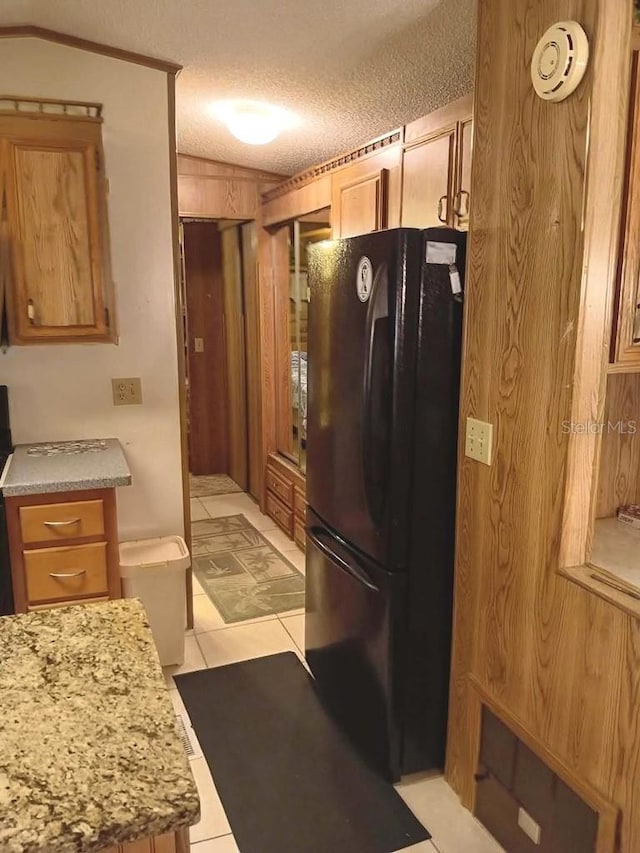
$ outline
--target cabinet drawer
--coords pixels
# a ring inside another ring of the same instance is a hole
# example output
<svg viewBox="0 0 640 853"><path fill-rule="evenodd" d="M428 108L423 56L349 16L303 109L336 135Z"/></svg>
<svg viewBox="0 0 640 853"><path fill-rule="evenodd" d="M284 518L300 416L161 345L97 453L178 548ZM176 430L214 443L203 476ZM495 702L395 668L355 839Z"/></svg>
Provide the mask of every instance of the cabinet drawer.
<svg viewBox="0 0 640 853"><path fill-rule="evenodd" d="M278 525L291 537L293 533L293 513L271 494L267 493L266 503L268 515L275 520Z"/></svg>
<svg viewBox="0 0 640 853"><path fill-rule="evenodd" d="M56 539L64 540L104 535L104 516L102 500L95 500L19 507L22 542L28 544L51 541Z"/></svg>
<svg viewBox="0 0 640 853"><path fill-rule="evenodd" d="M293 484L287 481L268 467L267 469L266 478L267 489L272 492L290 509L293 505Z"/></svg>
<svg viewBox="0 0 640 853"><path fill-rule="evenodd" d="M24 552L24 559L27 599L31 603L49 600L56 600L102 594L106 594L108 589L107 576L106 543L98 543L61 548L50 548L34 550Z"/></svg>
<svg viewBox="0 0 640 853"><path fill-rule="evenodd" d="M304 527L304 523L306 520L306 512L307 508L305 492L300 487L296 486L294 489L294 498L293 496L294 511L295 515L300 519Z"/></svg>
<svg viewBox="0 0 640 853"><path fill-rule="evenodd" d="M302 551L306 550L306 535L305 524L299 520L296 516L294 519L294 541Z"/></svg>

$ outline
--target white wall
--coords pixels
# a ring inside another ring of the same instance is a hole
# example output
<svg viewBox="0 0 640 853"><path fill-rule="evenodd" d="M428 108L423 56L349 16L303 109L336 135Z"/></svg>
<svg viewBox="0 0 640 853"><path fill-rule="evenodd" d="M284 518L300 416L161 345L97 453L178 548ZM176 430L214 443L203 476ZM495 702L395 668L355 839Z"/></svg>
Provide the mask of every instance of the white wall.
<svg viewBox="0 0 640 853"><path fill-rule="evenodd" d="M133 486L117 490L121 539L183 531L183 524L170 196L167 75L163 72L37 39L3 39L0 45L0 92L16 95L101 102L104 106L103 134L107 177L110 185L109 208L112 266L116 289L116 307L120 337L119 344L36 345L10 348L0 359L0 383L9 385L11 421L14 443L114 436L122 442L133 476ZM142 377L143 406L113 407L110 377Z"/></svg>

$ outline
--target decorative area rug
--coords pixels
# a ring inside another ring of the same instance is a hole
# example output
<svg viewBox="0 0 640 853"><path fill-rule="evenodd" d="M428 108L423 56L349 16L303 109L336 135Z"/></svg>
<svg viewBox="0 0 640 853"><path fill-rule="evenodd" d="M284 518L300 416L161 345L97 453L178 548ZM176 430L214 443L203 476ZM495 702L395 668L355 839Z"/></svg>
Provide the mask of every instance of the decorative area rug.
<svg viewBox="0 0 640 853"><path fill-rule="evenodd" d="M189 479L190 483L190 496L194 498L242 492L241 488L235 481L225 474L217 474L213 475L190 475Z"/></svg>
<svg viewBox="0 0 640 853"><path fill-rule="evenodd" d="M231 623L304 607L305 577L260 534L242 514L192 522L192 568L203 588L226 622Z"/></svg>
<svg viewBox="0 0 640 853"><path fill-rule="evenodd" d="M324 708L314 689L314 682L294 653L289 652L175 676L176 684L213 777L239 849L245 853L392 853L431 838L429 833L414 816L393 787L364 762Z"/></svg>

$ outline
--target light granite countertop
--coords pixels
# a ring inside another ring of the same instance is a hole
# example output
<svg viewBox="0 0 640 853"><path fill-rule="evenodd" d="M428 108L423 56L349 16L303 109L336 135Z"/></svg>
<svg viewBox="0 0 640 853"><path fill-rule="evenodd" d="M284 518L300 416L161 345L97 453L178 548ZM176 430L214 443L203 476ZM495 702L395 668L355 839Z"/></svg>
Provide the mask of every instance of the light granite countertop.
<svg viewBox="0 0 640 853"><path fill-rule="evenodd" d="M92 853L117 844L176 830L198 821L199 796L176 725L176 721L143 608L138 600L119 600L101 604L78 605L0 618L0 850L6 853Z"/></svg>
<svg viewBox="0 0 640 853"><path fill-rule="evenodd" d="M131 484L131 476L121 444L117 439L97 439L83 441L55 442L16 446L0 485L4 497L117 487Z"/></svg>

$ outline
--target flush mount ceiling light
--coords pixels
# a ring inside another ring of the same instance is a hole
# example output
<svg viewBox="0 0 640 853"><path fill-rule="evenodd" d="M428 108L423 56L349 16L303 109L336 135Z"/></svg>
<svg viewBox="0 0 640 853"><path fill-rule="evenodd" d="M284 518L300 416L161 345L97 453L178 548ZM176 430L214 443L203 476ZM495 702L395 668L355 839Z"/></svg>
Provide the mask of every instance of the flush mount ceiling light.
<svg viewBox="0 0 640 853"><path fill-rule="evenodd" d="M261 102L245 100L219 101L214 107L214 112L236 138L245 143L255 145L266 144L274 140L283 129L290 127L295 123L291 114L280 108Z"/></svg>

